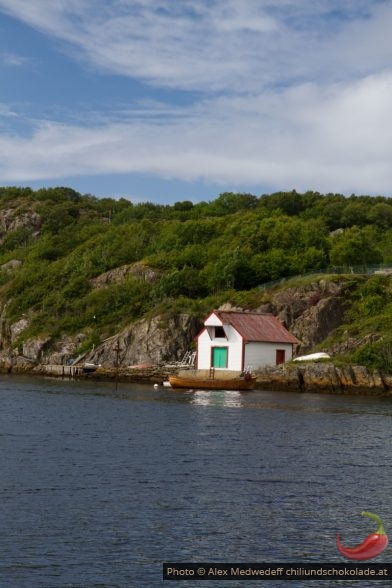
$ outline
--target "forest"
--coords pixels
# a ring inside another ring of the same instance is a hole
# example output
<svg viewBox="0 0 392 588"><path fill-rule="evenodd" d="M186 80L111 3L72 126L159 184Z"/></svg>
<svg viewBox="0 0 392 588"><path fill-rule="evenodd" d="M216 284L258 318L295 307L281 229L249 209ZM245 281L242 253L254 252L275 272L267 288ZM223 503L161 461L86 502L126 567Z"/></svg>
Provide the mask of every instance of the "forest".
<svg viewBox="0 0 392 588"><path fill-rule="evenodd" d="M99 342L139 317L162 313L189 312L200 315L226 301L249 308L257 307L267 284L292 276L302 276L321 271L333 273L359 271L374 267L392 266L392 200L382 196L365 196L289 191L257 196L246 193L222 193L215 200L196 203L186 200L170 205L143 203L134 204L125 198L99 198L63 187L34 190L29 188L3 187L0 191L0 295L6 316L12 323L28 316L28 327L23 337L48 333L54 337L86 330L90 333L85 346ZM102 287L96 287L95 279L106 272L123 266L138 267L138 272L126 272L124 279L109 281ZM377 313L377 295L385 304L385 296L372 292L374 308L367 311ZM150 270L151 279L141 278L140 267Z"/></svg>

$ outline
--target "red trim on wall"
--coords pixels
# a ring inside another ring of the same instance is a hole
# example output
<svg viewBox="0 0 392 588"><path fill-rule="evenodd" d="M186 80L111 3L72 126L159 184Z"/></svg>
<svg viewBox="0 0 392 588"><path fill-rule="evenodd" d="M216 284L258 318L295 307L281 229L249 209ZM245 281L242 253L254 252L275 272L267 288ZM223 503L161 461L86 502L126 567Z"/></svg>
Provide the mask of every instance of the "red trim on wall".
<svg viewBox="0 0 392 588"><path fill-rule="evenodd" d="M219 320L222 322L220 318L217 314L216 310L211 311L202 321L204 325L206 321L213 315L215 315L218 319Z"/></svg>
<svg viewBox="0 0 392 588"><path fill-rule="evenodd" d="M196 336L195 338L197 342L198 345L199 336L200 337L206 330L208 333L207 327L204 327Z"/></svg>

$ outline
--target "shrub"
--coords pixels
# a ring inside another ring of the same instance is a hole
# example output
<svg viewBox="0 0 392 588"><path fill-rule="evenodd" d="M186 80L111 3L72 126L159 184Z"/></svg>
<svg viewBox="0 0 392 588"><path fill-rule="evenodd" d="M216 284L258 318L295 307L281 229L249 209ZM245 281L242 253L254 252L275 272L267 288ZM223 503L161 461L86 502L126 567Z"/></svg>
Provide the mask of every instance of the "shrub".
<svg viewBox="0 0 392 588"><path fill-rule="evenodd" d="M392 373L392 338L384 339L364 345L351 354L351 358L352 362L362 365L372 369L378 369L384 372Z"/></svg>

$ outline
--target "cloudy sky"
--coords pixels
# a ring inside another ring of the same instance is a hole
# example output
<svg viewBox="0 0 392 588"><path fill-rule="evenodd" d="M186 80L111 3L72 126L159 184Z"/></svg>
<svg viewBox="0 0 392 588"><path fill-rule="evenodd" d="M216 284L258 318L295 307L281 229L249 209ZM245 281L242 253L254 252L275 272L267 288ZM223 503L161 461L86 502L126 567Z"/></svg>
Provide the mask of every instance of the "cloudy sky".
<svg viewBox="0 0 392 588"><path fill-rule="evenodd" d="M83 193L169 203L188 198L194 201L214 199L222 191L249 191L257 195L279 190L289 190L392 195L392 0L0 0L0 184L40 186L68 185Z"/></svg>

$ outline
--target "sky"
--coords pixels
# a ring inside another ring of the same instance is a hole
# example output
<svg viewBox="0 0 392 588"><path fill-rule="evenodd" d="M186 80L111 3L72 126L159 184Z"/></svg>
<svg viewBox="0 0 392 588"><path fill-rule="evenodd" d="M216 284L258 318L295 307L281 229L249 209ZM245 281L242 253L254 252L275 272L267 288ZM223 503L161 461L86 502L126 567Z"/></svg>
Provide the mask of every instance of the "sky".
<svg viewBox="0 0 392 588"><path fill-rule="evenodd" d="M134 202L171 203L184 200L212 200L224 191L249 192L256 195L286 190L392 195L392 0L121 0L0 0L0 186L21 185L36 188L65 185L85 194L127 198Z"/></svg>

